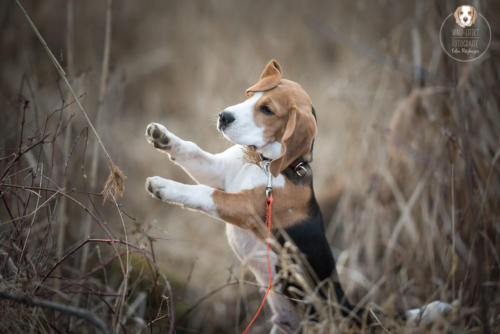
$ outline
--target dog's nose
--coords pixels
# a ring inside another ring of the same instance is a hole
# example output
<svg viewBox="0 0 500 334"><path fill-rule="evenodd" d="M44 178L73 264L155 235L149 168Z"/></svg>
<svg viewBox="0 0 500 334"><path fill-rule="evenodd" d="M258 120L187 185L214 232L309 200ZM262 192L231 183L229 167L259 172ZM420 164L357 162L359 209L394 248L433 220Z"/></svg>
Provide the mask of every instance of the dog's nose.
<svg viewBox="0 0 500 334"><path fill-rule="evenodd" d="M465 23L466 22L468 21L468 17L464 17L463 19Z"/></svg>
<svg viewBox="0 0 500 334"><path fill-rule="evenodd" d="M222 129L226 127L235 120L234 116L231 112L223 111L219 114L219 127Z"/></svg>

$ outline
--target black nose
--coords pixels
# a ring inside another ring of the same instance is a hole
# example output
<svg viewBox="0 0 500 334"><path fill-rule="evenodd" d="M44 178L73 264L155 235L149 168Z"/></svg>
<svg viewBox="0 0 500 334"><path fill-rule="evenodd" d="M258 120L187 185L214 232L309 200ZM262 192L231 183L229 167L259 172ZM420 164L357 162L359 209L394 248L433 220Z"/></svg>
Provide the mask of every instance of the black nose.
<svg viewBox="0 0 500 334"><path fill-rule="evenodd" d="M234 116L231 112L223 111L219 114L219 128L222 129L226 128L227 126L235 120Z"/></svg>
<svg viewBox="0 0 500 334"><path fill-rule="evenodd" d="M463 19L465 23L466 22L468 21L468 17L464 17Z"/></svg>

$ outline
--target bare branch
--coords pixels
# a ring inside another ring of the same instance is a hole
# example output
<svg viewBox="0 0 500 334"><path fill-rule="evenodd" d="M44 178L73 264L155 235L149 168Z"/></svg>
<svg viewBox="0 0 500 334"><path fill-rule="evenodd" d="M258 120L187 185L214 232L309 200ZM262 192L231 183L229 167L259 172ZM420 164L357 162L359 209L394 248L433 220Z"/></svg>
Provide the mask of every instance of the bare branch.
<svg viewBox="0 0 500 334"><path fill-rule="evenodd" d="M58 303L51 301L38 298L33 298L26 296L21 296L15 295L5 292L0 292L0 298L7 299L30 306L36 306L48 308L52 309L72 315L86 320L97 328L103 333L107 334L111 332L110 331L102 320L89 311L88 310Z"/></svg>

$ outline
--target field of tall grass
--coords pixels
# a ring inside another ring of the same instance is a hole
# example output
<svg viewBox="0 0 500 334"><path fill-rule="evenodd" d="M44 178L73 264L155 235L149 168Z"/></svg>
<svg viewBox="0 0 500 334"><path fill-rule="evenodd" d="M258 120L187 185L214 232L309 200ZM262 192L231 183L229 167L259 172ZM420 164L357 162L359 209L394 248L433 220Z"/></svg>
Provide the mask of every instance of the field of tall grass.
<svg viewBox="0 0 500 334"><path fill-rule="evenodd" d="M236 260L225 240L224 225L203 215L155 201L144 190L145 177L157 175L188 183L190 178L145 142L144 129L149 122L161 122L179 136L197 143L206 151L219 152L230 146L214 128L218 111L245 98L244 90L255 82L267 61L275 57L283 67L285 77L300 83L310 95L317 113L319 130L312 164L316 192L326 223L326 234L336 258L340 279L351 301L377 314L376 328L355 329L325 307L318 322L304 321L305 332L456 333L500 333L500 16L500 3L493 1L470 1L488 20L493 34L489 51L475 62L458 63L443 53L438 39L441 23L459 4L455 1L260 1L62 1L6 0L0 3L0 333L95 333L239 333L246 327L264 294L249 271ZM435 299L454 304L453 311L429 326L405 325L394 320L396 312L421 306ZM269 332L271 311L266 306L250 333Z"/></svg>

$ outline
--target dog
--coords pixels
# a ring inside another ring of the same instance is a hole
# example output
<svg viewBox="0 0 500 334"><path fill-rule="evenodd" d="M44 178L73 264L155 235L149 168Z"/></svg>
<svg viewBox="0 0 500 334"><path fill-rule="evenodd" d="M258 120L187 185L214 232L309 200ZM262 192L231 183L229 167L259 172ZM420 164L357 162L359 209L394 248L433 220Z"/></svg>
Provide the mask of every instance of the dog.
<svg viewBox="0 0 500 334"><path fill-rule="evenodd" d="M473 6L463 5L462 6L458 6L454 13L454 16L457 24L462 28L468 27L472 26L475 22L477 17L477 12Z"/></svg>
<svg viewBox="0 0 500 334"><path fill-rule="evenodd" d="M266 251L266 190L271 182L274 201L271 226L276 245L271 252L270 259L274 288L269 295L267 301L273 313L271 333L298 333L303 315L299 310L298 301L305 299L303 280L286 271L291 262L312 285L312 291L316 291L323 300L332 298L338 302L340 313L344 316L359 317L364 311L354 307L346 297L338 279L334 258L324 233L322 216L314 194L311 167L314 139L317 133L316 115L310 97L298 83L283 78L280 64L275 60L271 60L264 69L258 82L246 90L247 100L226 108L218 116L217 127L224 137L235 144L224 152L213 154L201 150L195 143L183 140L158 123L150 123L146 129L146 138L154 147L168 155L172 161L180 166L196 181L195 185L184 184L156 176L147 178L146 189L155 198L190 209L200 211L226 223L226 233L229 244L240 261L249 267L259 284L265 286L269 279ZM408 319L429 317L429 312L423 314L417 309L405 312ZM284 249L296 254L292 259L283 257ZM441 310L447 307L434 303L432 308ZM314 313L319 308L310 307L308 313Z"/></svg>

